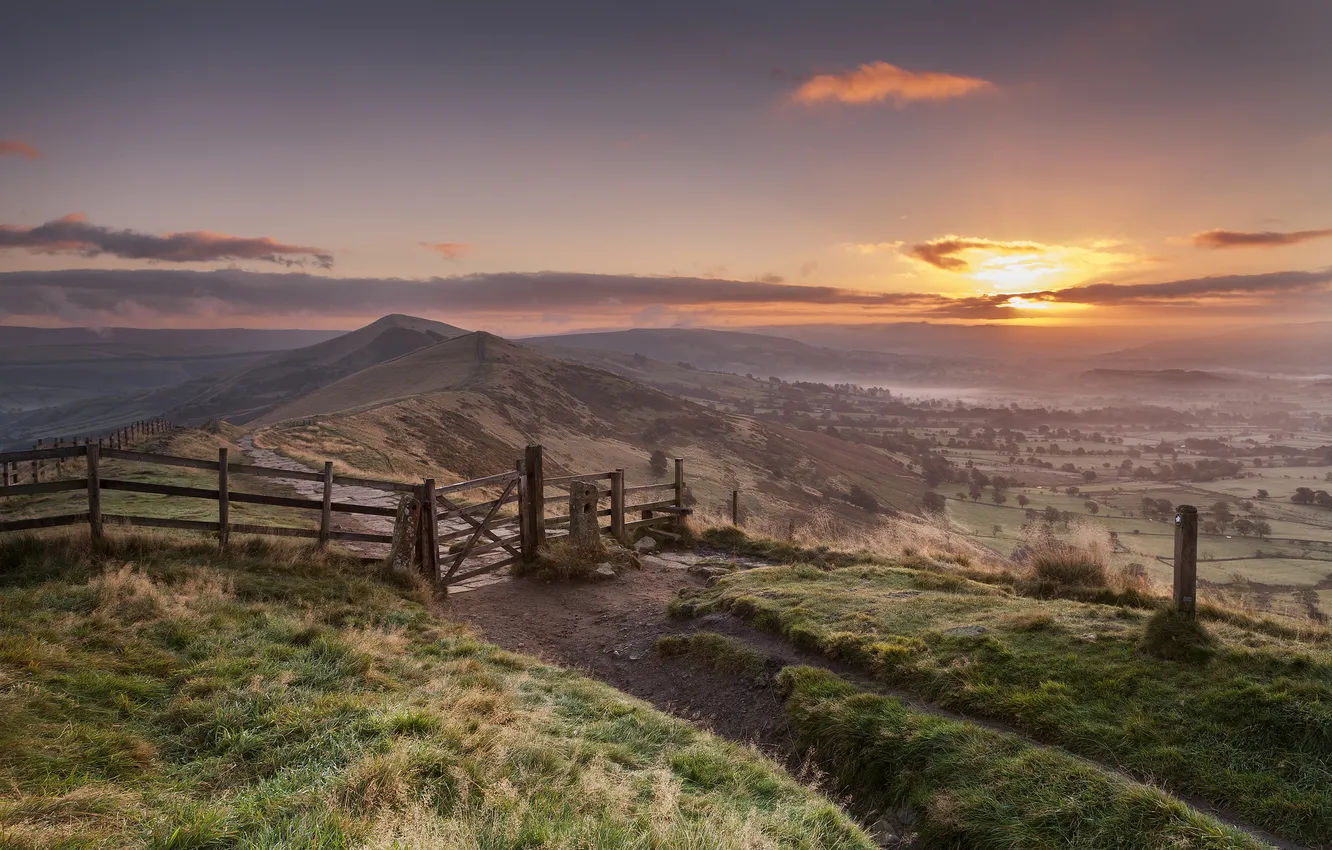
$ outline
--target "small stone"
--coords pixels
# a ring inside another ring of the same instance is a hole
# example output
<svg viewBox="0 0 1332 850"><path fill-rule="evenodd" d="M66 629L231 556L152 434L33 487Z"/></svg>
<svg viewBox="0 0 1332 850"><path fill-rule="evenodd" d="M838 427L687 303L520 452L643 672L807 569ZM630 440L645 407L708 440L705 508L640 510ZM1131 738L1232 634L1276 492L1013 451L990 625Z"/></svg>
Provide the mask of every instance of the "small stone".
<svg viewBox="0 0 1332 850"><path fill-rule="evenodd" d="M604 578L612 578L616 577L616 573L612 565L608 563L603 563L596 566L594 573L597 577Z"/></svg>
<svg viewBox="0 0 1332 850"><path fill-rule="evenodd" d="M634 543L633 548L640 553L654 550L658 546L656 539L649 536L644 536Z"/></svg>
<svg viewBox="0 0 1332 850"><path fill-rule="evenodd" d="M968 625L955 627L945 630L942 634L950 636L977 636L988 633L989 628L979 625Z"/></svg>

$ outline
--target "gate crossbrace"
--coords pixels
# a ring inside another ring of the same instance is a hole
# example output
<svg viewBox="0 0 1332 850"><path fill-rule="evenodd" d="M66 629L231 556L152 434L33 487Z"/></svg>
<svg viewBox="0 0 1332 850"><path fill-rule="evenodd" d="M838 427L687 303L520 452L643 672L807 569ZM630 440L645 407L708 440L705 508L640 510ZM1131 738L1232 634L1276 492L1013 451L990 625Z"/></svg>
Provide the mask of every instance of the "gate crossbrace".
<svg viewBox="0 0 1332 850"><path fill-rule="evenodd" d="M519 556L518 552L502 538L486 528L517 484L516 478L509 482L501 496L497 499L483 519L478 521L466 514L461 514L464 520L473 525L475 529L441 581L447 582L459 568L472 548L483 534L499 544L514 556ZM457 506L444 496L438 495L438 499L451 510L457 510Z"/></svg>

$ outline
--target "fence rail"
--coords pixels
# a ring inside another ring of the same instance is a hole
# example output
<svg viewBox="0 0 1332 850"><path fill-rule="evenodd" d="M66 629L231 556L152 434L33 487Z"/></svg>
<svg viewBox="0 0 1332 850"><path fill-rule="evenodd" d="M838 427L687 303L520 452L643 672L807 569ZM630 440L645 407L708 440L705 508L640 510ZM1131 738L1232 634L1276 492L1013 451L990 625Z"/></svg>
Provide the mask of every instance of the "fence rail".
<svg viewBox="0 0 1332 850"><path fill-rule="evenodd" d="M549 535L578 535L589 522L593 535L607 534L626 544L632 531L647 529L676 538L682 518L690 512L685 503L683 459L676 459L674 481L626 487L624 469L543 477L543 447L530 445L514 470L441 486L428 478L416 484L333 474L333 463L326 460L322 471L282 469L228 461L228 450L222 447L213 461L126 448L131 438L172 429L170 423L154 420L124 429L112 438L0 454L4 474L0 498L86 491L87 510L53 516L0 521L0 532L89 524L94 541L101 540L105 526L160 528L218 534L220 546L227 547L230 534L264 535L314 540L319 546L338 541L390 546L388 561L415 567L444 585L477 577L519 562L532 562ZM216 502L217 520L187 519L102 512L103 491L135 493ZM190 486L107 476L103 465L107 460L175 467L215 473L217 486ZM317 529L230 521L231 504L248 504L319 512ZM232 490L232 476L238 475L320 484L321 499ZM332 500L335 486L375 489L402 496L395 507ZM392 532L332 529L333 514L393 519ZM546 489L568 490L570 511L575 494L590 501L576 524L572 513L547 512ZM41 462L84 458L86 475L42 481ZM630 504L626 495L651 492L670 495L644 503ZM22 483L10 472L31 467L31 482ZM493 497L470 501L466 495L487 490ZM517 504L516 515L503 509ZM628 520L629 513L641 515L641 519ZM609 481L608 488L591 483Z"/></svg>

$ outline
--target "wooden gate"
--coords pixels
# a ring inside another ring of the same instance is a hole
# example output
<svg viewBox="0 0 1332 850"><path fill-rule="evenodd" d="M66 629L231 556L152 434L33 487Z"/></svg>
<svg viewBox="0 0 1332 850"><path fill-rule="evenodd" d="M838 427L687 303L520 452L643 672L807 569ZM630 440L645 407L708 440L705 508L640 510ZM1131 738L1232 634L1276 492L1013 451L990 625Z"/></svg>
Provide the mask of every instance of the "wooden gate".
<svg viewBox="0 0 1332 850"><path fill-rule="evenodd" d="M514 564L522 558L522 518L517 510L507 508L519 503L520 473L515 471L436 488L433 480L425 480L418 500L423 509L419 530L418 562L425 573L444 585L460 583ZM495 495L488 499L483 498L487 491Z"/></svg>

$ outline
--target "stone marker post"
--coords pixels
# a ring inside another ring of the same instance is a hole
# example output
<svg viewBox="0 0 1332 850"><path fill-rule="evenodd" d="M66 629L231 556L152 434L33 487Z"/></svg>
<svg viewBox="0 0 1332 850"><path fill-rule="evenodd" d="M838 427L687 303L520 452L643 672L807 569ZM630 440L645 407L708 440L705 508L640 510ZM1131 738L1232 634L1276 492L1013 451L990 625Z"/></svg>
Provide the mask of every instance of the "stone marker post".
<svg viewBox="0 0 1332 850"><path fill-rule="evenodd" d="M570 541L574 546L590 548L599 545L600 535L597 515L598 511L599 489L597 483L575 480L570 483L569 515L570 519Z"/></svg>

